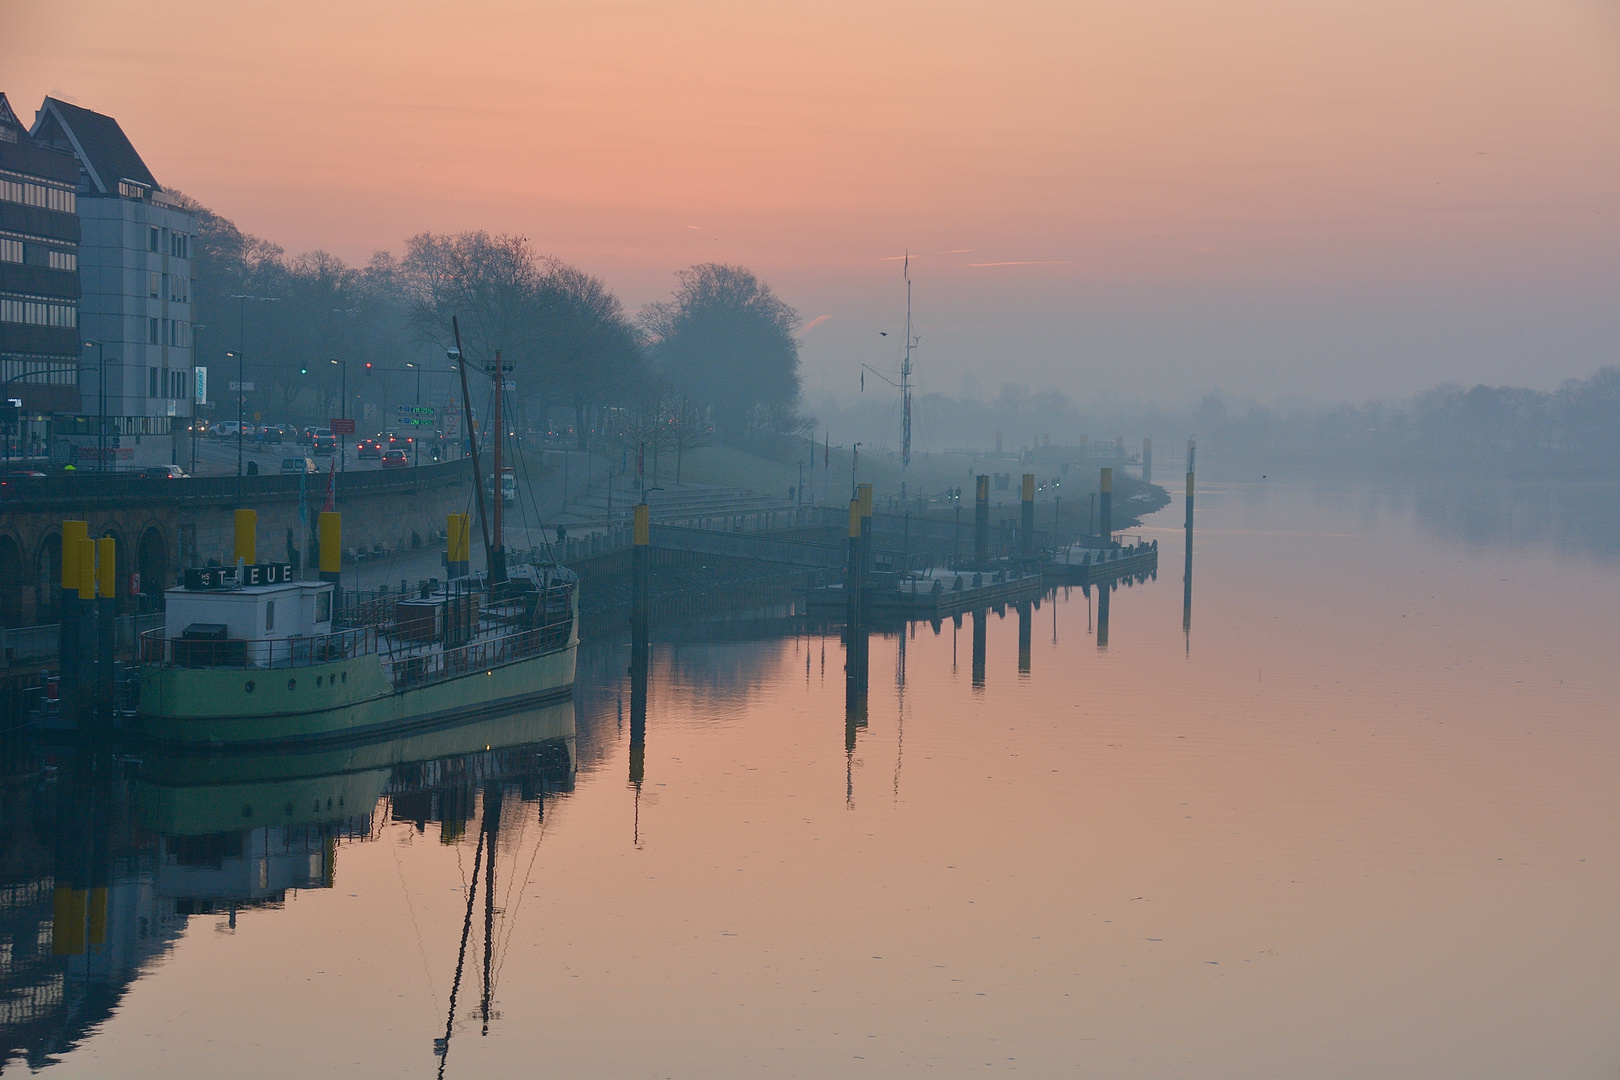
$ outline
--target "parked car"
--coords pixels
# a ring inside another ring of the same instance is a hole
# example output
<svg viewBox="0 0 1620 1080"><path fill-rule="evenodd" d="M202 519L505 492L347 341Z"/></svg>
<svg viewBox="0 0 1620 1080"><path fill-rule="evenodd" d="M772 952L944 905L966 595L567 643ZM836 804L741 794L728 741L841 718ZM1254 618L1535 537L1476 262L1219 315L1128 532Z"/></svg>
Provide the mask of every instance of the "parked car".
<svg viewBox="0 0 1620 1080"><path fill-rule="evenodd" d="M405 451L400 449L391 449L384 452L381 459L381 467L385 469L409 467L409 458Z"/></svg>
<svg viewBox="0 0 1620 1080"><path fill-rule="evenodd" d="M169 479L188 478L188 476L179 465L170 465L150 466L143 469L141 474L144 479Z"/></svg>
<svg viewBox="0 0 1620 1080"><path fill-rule="evenodd" d="M235 438L238 433L239 424L235 421L222 421L212 425L207 432L209 436L216 439Z"/></svg>
<svg viewBox="0 0 1620 1080"><path fill-rule="evenodd" d="M357 445L357 458L362 459L381 459L383 451L381 444L377 438L363 438Z"/></svg>
<svg viewBox="0 0 1620 1080"><path fill-rule="evenodd" d="M319 472L319 468L314 461L306 457L287 457L282 460L280 470L282 474L313 474Z"/></svg>
<svg viewBox="0 0 1620 1080"><path fill-rule="evenodd" d="M312 449L315 456L333 455L338 449L338 438L331 431L324 429L317 429L312 435Z"/></svg>

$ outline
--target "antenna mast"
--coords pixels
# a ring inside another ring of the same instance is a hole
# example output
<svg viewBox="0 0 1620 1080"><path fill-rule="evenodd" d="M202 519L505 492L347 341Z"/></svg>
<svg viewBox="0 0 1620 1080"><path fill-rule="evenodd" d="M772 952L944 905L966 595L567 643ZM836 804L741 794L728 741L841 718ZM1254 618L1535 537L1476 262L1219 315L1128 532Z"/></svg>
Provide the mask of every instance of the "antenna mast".
<svg viewBox="0 0 1620 1080"><path fill-rule="evenodd" d="M911 282L909 276L909 252L907 252L904 264L904 272L907 293L906 334L904 352L901 370L901 385L903 401L903 431L901 505L905 505L907 494L906 482L911 453L911 391L910 378L912 370L911 353L914 343L912 329L911 296Z"/></svg>

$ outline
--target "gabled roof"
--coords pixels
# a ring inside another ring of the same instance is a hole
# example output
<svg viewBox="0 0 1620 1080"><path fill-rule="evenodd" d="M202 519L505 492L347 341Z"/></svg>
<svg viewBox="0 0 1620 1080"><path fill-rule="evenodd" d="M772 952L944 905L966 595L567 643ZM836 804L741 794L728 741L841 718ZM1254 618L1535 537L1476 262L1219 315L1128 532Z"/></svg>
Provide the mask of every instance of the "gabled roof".
<svg viewBox="0 0 1620 1080"><path fill-rule="evenodd" d="M26 135L27 130L17 117L11 108L4 92L0 92L0 127L11 129L16 134Z"/></svg>
<svg viewBox="0 0 1620 1080"><path fill-rule="evenodd" d="M161 190L155 179L115 119L47 96L37 115L31 134L37 141L72 151L78 158L95 193L117 195L119 180L128 179Z"/></svg>

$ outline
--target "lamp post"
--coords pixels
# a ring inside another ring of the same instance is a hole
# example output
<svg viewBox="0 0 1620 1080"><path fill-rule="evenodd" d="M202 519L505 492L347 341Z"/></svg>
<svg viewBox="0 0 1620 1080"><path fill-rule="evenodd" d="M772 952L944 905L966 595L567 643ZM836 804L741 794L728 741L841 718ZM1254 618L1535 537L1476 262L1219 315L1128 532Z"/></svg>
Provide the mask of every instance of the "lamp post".
<svg viewBox="0 0 1620 1080"><path fill-rule="evenodd" d="M417 436L419 431L419 416L413 416L412 425L413 467L419 466L419 450L420 440ZM416 375L416 393L415 404L419 409L421 402L421 379L422 371L420 366L413 362L406 362L404 367L414 370Z"/></svg>
<svg viewBox="0 0 1620 1080"><path fill-rule="evenodd" d="M340 365L342 376L341 387L342 399L340 403L340 418L346 419L347 395L346 387L347 359L332 358L328 361L334 365ZM346 440L340 442L341 451L339 465L340 471L346 472Z"/></svg>
<svg viewBox="0 0 1620 1080"><path fill-rule="evenodd" d="M238 449L237 474L239 478L243 475L243 433L242 428L245 407L244 372L243 354L239 351L233 352L227 351L225 355L228 359L233 357L238 360L238 380L236 385L238 404L238 430L237 435Z"/></svg>
<svg viewBox="0 0 1620 1080"><path fill-rule="evenodd" d="M104 345L101 341L85 341L85 347L95 347L98 352L98 471L105 471L105 428L106 424L105 407L105 368Z"/></svg>
<svg viewBox="0 0 1620 1080"><path fill-rule="evenodd" d="M190 426L191 444L191 474L195 477L197 470L196 460L197 454L197 426L199 421L198 410L201 403L196 400L196 373L198 353L195 333L200 330L208 330L207 324L194 324L192 328L191 403L190 408L191 422Z"/></svg>

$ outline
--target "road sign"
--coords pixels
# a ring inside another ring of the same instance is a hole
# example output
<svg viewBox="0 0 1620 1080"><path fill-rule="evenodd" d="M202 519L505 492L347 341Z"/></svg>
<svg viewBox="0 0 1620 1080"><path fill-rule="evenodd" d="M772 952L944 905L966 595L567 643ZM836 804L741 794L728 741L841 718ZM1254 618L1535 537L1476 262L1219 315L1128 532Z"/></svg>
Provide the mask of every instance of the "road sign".
<svg viewBox="0 0 1620 1080"><path fill-rule="evenodd" d="M397 409L398 423L403 426L433 427L435 423L436 410L433 406L399 405Z"/></svg>
<svg viewBox="0 0 1620 1080"><path fill-rule="evenodd" d="M329 420L329 427L334 434L351 435L355 433L357 423L351 418L334 418Z"/></svg>
<svg viewBox="0 0 1620 1080"><path fill-rule="evenodd" d="M201 404L207 402L207 392L208 370L207 366L194 367L195 385L194 402Z"/></svg>
<svg viewBox="0 0 1620 1080"><path fill-rule="evenodd" d="M253 381L248 381L231 381L229 384L229 389L234 392L254 391L255 385Z"/></svg>

